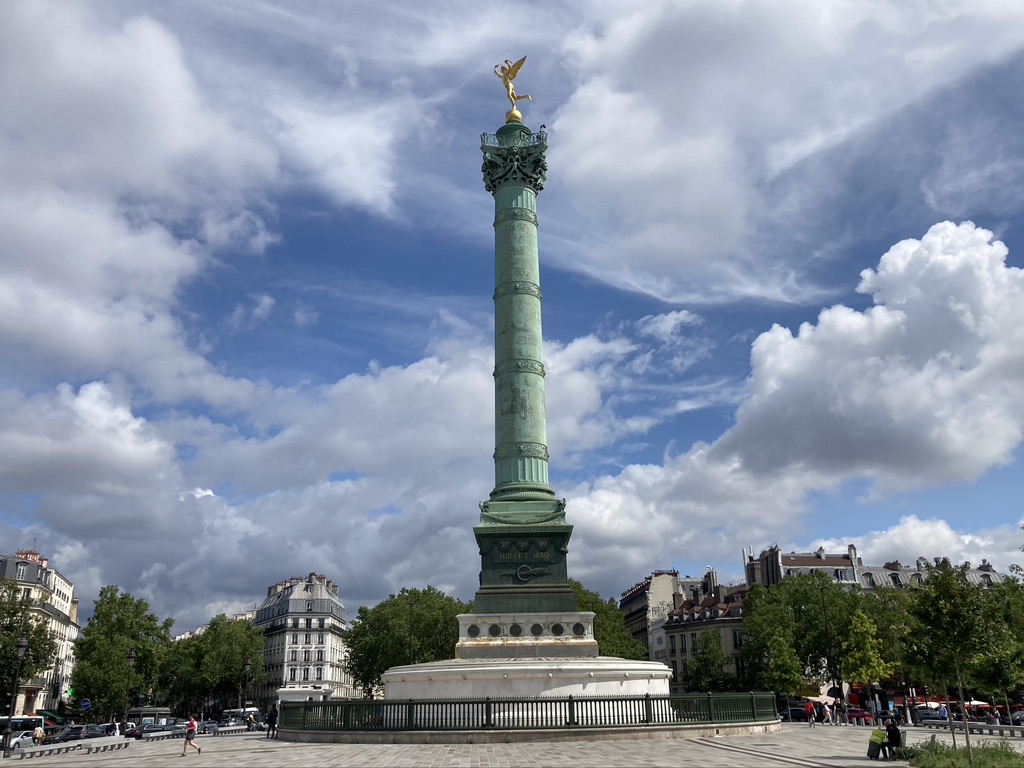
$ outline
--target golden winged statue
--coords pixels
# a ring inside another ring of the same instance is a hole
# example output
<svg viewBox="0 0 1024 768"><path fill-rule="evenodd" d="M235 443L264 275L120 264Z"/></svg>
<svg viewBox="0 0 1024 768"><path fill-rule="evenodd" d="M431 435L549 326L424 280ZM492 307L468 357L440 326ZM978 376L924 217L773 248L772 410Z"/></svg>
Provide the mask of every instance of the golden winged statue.
<svg viewBox="0 0 1024 768"><path fill-rule="evenodd" d="M510 60L506 59L502 65L495 65L494 70L494 75L501 79L506 89L508 98L512 106L512 110L516 110L516 102L519 100L532 100L531 96L527 94L521 95L516 94L513 82L528 57L525 56L513 64Z"/></svg>

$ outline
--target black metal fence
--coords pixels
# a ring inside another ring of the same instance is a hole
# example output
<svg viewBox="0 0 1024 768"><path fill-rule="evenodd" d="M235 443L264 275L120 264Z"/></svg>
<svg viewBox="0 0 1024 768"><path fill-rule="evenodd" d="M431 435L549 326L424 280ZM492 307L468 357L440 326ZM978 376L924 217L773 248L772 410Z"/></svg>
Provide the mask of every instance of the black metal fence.
<svg viewBox="0 0 1024 768"><path fill-rule="evenodd" d="M427 730L556 729L768 722L778 720L773 694L765 692L748 693L692 694L628 697L505 698L413 700L342 700L322 702L282 702L279 727L286 730L368 732Z"/></svg>

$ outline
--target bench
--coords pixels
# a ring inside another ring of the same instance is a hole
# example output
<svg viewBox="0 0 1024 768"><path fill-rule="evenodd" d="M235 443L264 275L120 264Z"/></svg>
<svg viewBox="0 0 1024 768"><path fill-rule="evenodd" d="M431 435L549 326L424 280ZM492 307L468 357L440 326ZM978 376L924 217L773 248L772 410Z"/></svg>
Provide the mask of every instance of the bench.
<svg viewBox="0 0 1024 768"><path fill-rule="evenodd" d="M1024 737L1024 727L971 722L969 726L969 732L981 735L993 735L1015 737ZM923 726L929 728L937 728L948 730L950 722L939 720L927 720L922 722ZM964 731L964 723L960 721L953 721L953 728L960 731Z"/></svg>

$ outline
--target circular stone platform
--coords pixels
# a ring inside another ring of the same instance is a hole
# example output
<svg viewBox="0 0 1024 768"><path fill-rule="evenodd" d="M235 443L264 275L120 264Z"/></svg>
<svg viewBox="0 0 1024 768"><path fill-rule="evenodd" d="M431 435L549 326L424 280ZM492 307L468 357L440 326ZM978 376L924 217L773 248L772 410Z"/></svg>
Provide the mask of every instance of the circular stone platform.
<svg viewBox="0 0 1024 768"><path fill-rule="evenodd" d="M588 658L466 659L457 659L393 667L382 676L385 687L385 699L497 698L565 697L570 696L621 696L668 695L671 670L660 662L627 660L613 657L592 657Z"/></svg>

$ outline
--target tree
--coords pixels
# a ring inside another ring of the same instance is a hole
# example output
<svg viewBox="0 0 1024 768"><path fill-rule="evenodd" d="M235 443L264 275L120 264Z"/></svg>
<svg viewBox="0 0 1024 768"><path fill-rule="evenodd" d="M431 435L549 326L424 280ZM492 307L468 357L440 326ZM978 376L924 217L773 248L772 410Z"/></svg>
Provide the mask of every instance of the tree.
<svg viewBox="0 0 1024 768"><path fill-rule="evenodd" d="M136 599L112 584L102 588L96 601L93 615L75 642L76 665L72 674L72 684L77 696L90 698L97 712L112 720L138 701L147 699L156 682L161 662L171 643L170 631L173 624L172 618L161 621L151 612L146 600ZM135 651L135 664L130 669L128 660L130 651Z"/></svg>
<svg viewBox="0 0 1024 768"><path fill-rule="evenodd" d="M785 638L781 632L777 632L768 640L767 663L764 679L767 688L777 694L784 694L789 709L789 694L793 693L804 680L804 670L790 644Z"/></svg>
<svg viewBox="0 0 1024 768"><path fill-rule="evenodd" d="M23 635L28 644L20 664L20 681L27 681L52 665L58 649L57 639L39 612L45 606L43 602L26 598L16 580L0 580L0 687L0 694L5 696L0 702L5 710L9 704L19 665L17 646Z"/></svg>
<svg viewBox="0 0 1024 768"><path fill-rule="evenodd" d="M858 609L853 616L848 637L843 644L845 659L844 669L847 680L868 685L875 681L887 679L893 672L893 665L885 662L881 655L881 645L877 637L877 629L874 623L863 610Z"/></svg>
<svg viewBox="0 0 1024 768"><path fill-rule="evenodd" d="M454 658L459 633L457 615L472 612L472 605L450 597L430 585L423 590L405 588L373 607L361 606L352 627L344 639L349 651L346 667L353 680L369 694L382 683L381 675L391 667L414 663L421 663Z"/></svg>
<svg viewBox="0 0 1024 768"><path fill-rule="evenodd" d="M586 589L580 582L570 578L568 582L575 591L578 611L590 611L595 613L594 626L595 639L598 643L600 655L635 660L648 660L648 650L631 636L625 625L625 619L614 599L603 600L598 593Z"/></svg>
<svg viewBox="0 0 1024 768"><path fill-rule="evenodd" d="M726 660L722 645L721 637L718 631L712 630L700 634L697 641L697 647L690 664L690 675L688 688L693 691L720 691L725 686L726 674L724 669Z"/></svg>
<svg viewBox="0 0 1024 768"><path fill-rule="evenodd" d="M946 558L938 566L928 566L928 576L923 585L914 588L910 611L913 625L907 641L907 652L919 667L931 673L933 679L941 681L945 689L951 680L956 684L961 702L965 701L963 680L965 671L973 664L976 656L990 642L985 632L983 593L966 579L969 564L953 567ZM969 730L964 730L969 765L974 763Z"/></svg>
<svg viewBox="0 0 1024 768"><path fill-rule="evenodd" d="M795 617L784 592L777 589L769 589L757 583L748 590L743 606L743 641L741 653L744 686L751 690L781 690L771 681L769 670L773 659L780 657L783 645L789 649L788 653L795 659L802 679L805 667L796 655L793 641L797 631Z"/></svg>
<svg viewBox="0 0 1024 768"><path fill-rule="evenodd" d="M979 689L995 696L1000 694L1009 713L1009 692L1019 690L1024 684L1024 589L1017 579L1009 579L995 585L984 593L982 613L988 640L968 666L968 675Z"/></svg>

